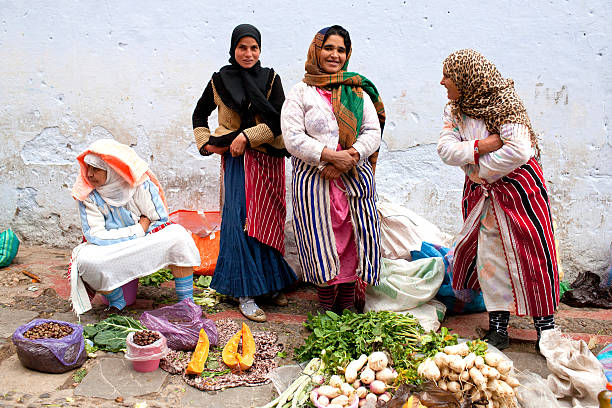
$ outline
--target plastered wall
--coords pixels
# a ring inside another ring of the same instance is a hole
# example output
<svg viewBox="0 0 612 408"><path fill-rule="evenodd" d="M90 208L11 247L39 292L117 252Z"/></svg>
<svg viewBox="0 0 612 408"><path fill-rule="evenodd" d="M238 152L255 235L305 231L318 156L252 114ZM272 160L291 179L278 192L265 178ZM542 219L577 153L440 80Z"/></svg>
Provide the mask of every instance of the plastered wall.
<svg viewBox="0 0 612 408"><path fill-rule="evenodd" d="M30 1L0 1L0 229L11 227L28 243L71 247L80 240L80 227L70 191L76 172L75 156L96 138L111 137L133 146L151 165L165 187L171 209L218 209L219 159L199 157L191 132L191 112L212 73L227 62L230 33L234 26L245 21L257 25L263 34L261 63L278 71L287 90L302 78L307 48L316 30L335 23L348 27L354 43L350 68L370 78L378 87L386 106L388 119L377 174L379 194L410 208L451 234L460 227L459 201L462 183L462 171L442 164L435 151L446 94L439 84L442 59L456 48L476 48L496 63L502 74L513 78L541 138L544 170L550 193L564 270L570 279L583 269L602 273L608 265L612 235L612 150L609 121L612 92L610 6L606 1L389 1L290 2L271 0L264 2L242 1Z"/></svg>

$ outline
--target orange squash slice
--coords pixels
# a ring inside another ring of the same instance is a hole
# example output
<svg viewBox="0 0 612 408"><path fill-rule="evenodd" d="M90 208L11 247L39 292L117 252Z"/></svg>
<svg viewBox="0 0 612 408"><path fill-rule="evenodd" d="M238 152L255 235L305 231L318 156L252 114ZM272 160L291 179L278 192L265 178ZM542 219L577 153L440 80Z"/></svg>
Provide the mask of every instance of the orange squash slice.
<svg viewBox="0 0 612 408"><path fill-rule="evenodd" d="M199 338L195 350L189 363L186 369L186 374L201 374L204 369L205 365L208 355L210 346L208 337L204 329L200 329Z"/></svg>
<svg viewBox="0 0 612 408"><path fill-rule="evenodd" d="M230 368L234 370L239 368L241 370L248 370L253 365L255 352L256 348L253 336L248 326L244 322L242 325L242 329L235 334L227 343L222 352L222 358L224 363ZM242 337L242 354L237 353L238 346Z"/></svg>

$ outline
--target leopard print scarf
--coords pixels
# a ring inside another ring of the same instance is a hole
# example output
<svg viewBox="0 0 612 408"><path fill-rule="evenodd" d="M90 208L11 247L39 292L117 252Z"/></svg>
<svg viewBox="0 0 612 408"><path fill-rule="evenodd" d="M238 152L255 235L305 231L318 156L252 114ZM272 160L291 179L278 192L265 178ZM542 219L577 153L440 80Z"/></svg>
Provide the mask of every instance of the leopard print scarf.
<svg viewBox="0 0 612 408"><path fill-rule="evenodd" d="M460 119L460 113L475 118L484 119L488 132L499 134L501 125L508 123L521 123L529 128L532 145L536 152L536 160L540 160L540 149L538 143L537 136L533 130L526 110L521 100L514 89L514 83L512 79L503 78L493 63L476 51L469 49L463 49L450 54L443 62L443 74L447 77L451 78L456 85L460 93L459 100L449 101L453 116Z"/></svg>

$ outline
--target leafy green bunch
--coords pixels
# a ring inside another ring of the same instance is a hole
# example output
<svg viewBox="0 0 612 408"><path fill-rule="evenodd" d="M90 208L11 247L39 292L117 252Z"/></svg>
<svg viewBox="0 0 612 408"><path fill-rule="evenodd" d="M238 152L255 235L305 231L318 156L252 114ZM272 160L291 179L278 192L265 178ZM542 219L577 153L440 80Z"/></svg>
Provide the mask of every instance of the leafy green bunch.
<svg viewBox="0 0 612 408"><path fill-rule="evenodd" d="M439 351L448 346L456 345L458 342L456 334L450 334L449 329L445 327L441 327L439 334L433 331L421 336L419 348L418 352L411 355L405 359L405 364L401 367L397 368L398 376L395 383L402 384L421 384L424 380L418 375L417 371L419 364L428 357L432 357Z"/></svg>
<svg viewBox="0 0 612 408"><path fill-rule="evenodd" d="M146 286L152 286L159 287L162 283L175 279L170 269L161 269L156 272L150 275L139 278L139 284Z"/></svg>
<svg viewBox="0 0 612 408"><path fill-rule="evenodd" d="M83 329L84 337L92 341L97 349L106 351L115 352L126 350L126 338L129 333L146 329L139 321L130 317L111 314L109 317L97 323L86 325Z"/></svg>
<svg viewBox="0 0 612 408"><path fill-rule="evenodd" d="M312 332L306 340L304 346L298 347L295 351L296 358L301 361L309 360L316 357L321 357L327 370L332 371L339 367L343 367L350 361L356 359L362 354L369 355L372 351L384 350L390 353L395 368L405 366L406 356L413 352L418 351L418 346L423 329L413 316L384 311L375 312L371 311L364 314L358 314L345 310L341 316L330 311L314 316L310 314L304 326Z"/></svg>

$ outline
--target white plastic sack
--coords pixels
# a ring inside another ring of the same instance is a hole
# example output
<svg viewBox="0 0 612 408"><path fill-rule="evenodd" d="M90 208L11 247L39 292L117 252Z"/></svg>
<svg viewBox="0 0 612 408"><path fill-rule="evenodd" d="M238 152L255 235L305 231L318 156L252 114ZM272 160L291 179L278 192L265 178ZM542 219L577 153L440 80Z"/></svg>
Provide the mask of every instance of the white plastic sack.
<svg viewBox="0 0 612 408"><path fill-rule="evenodd" d="M597 394L606 387L606 381L601 364L589 349L586 343L582 340L577 341L562 335L559 329L543 331L540 343L540 351L546 358L548 367L551 372L547 379L548 386L558 399L568 396L572 398L575 407L579 405L586 407L598 408Z"/></svg>
<svg viewBox="0 0 612 408"><path fill-rule="evenodd" d="M517 398L522 408L561 408L561 406L558 402L556 397L548 387L546 381L539 375L528 370L524 370L524 371L517 373L516 377L521 385L516 390Z"/></svg>
<svg viewBox="0 0 612 408"><path fill-rule="evenodd" d="M431 330L437 332L441 325L441 321L444 319L446 311L446 307L442 302L432 299L426 303L415 308L400 312L401 313L409 313L418 319L419 323L427 333Z"/></svg>
<svg viewBox="0 0 612 408"><path fill-rule="evenodd" d="M364 310L404 312L424 304L434 297L443 281L445 270L443 259L439 257L420 259L412 262L401 259L394 260L381 258L381 271L380 284L376 286L368 285L366 292L365 306Z"/></svg>
<svg viewBox="0 0 612 408"><path fill-rule="evenodd" d="M441 231L436 226L425 219L406 208L396 204L388 202L377 202L377 208L381 221L381 257L391 259L402 259L411 260L410 251L420 250L423 241L448 247L452 240L452 236Z"/></svg>

